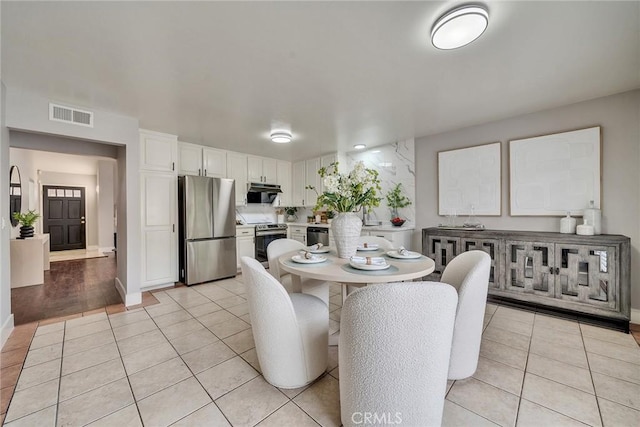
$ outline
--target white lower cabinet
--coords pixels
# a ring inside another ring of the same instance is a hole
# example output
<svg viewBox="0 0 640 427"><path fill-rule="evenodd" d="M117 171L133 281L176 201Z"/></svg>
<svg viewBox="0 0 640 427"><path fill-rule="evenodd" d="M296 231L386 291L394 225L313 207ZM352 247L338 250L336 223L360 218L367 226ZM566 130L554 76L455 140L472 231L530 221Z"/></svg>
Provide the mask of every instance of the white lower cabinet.
<svg viewBox="0 0 640 427"><path fill-rule="evenodd" d="M253 228L237 228L236 235L237 259L237 270L240 271L241 267L240 259L244 256L255 258L255 232Z"/></svg>
<svg viewBox="0 0 640 427"><path fill-rule="evenodd" d="M394 248L398 248L401 246L408 250L411 250L411 235L413 230L392 231L374 230L369 230L363 229L360 236L375 236L384 238L388 240L392 243Z"/></svg>
<svg viewBox="0 0 640 427"><path fill-rule="evenodd" d="M305 244L306 244L306 239L307 227L305 226L293 226L289 225L287 230L288 232L288 238L299 241Z"/></svg>

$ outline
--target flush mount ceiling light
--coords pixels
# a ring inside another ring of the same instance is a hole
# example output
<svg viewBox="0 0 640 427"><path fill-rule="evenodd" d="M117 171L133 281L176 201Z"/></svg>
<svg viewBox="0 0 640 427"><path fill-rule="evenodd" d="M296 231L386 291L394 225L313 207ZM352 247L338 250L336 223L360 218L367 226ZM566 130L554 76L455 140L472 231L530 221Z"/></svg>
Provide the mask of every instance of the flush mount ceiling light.
<svg viewBox="0 0 640 427"><path fill-rule="evenodd" d="M366 146L365 144L357 144L352 147L357 150L361 150L367 147Z"/></svg>
<svg viewBox="0 0 640 427"><path fill-rule="evenodd" d="M466 45L477 39L484 32L488 25L488 12L486 8L480 5L466 5L447 12L438 19L434 25L431 32L431 39L433 44L436 48L444 50L455 49Z"/></svg>
<svg viewBox="0 0 640 427"><path fill-rule="evenodd" d="M270 136L271 140L275 143L290 143L292 139L292 137L291 133L283 131L273 131Z"/></svg>

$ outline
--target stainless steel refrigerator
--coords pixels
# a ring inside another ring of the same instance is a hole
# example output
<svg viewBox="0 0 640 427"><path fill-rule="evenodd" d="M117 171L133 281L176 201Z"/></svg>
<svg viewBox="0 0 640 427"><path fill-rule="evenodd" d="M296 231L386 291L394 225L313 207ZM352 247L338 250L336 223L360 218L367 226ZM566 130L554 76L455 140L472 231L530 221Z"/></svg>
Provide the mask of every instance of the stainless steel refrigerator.
<svg viewBox="0 0 640 427"><path fill-rule="evenodd" d="M178 181L179 215L179 275L182 282L189 285L236 276L235 183L234 179L226 179L196 176L179 176Z"/></svg>

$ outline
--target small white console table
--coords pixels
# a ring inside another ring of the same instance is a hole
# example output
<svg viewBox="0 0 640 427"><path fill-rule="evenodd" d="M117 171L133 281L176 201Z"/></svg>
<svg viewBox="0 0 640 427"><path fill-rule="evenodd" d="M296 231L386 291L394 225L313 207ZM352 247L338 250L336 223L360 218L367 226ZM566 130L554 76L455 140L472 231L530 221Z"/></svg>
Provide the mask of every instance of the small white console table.
<svg viewBox="0 0 640 427"><path fill-rule="evenodd" d="M39 234L32 238L22 239L12 239L10 242L11 288L43 284L44 282L44 271L50 269L50 264L49 257L50 249L49 234Z"/></svg>

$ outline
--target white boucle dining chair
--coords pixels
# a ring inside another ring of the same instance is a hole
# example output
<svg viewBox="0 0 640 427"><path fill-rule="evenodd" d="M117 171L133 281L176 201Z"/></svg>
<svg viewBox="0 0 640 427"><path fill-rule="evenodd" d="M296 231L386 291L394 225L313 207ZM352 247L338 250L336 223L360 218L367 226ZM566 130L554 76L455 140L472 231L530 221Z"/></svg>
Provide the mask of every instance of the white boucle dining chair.
<svg viewBox="0 0 640 427"><path fill-rule="evenodd" d="M489 255L483 251L475 250L462 253L451 260L447 265L441 277L441 282L452 285L458 292L458 304L452 346L448 379L453 380L468 378L473 375L477 369L488 289L488 284L491 265L491 260Z"/></svg>
<svg viewBox="0 0 640 427"><path fill-rule="evenodd" d="M372 285L357 290L347 297L342 308L339 344L339 378L341 419L344 426L364 425L366 415L369 421L377 419L377 424L394 424L412 426L440 426L442 418L457 300L456 290L450 285L434 282L404 282Z"/></svg>
<svg viewBox="0 0 640 427"><path fill-rule="evenodd" d="M325 372L327 367L329 318L328 306L315 296L299 293L288 294L278 281L266 271L257 260L246 256L241 258L242 273L244 277L252 329L258 360L265 380L276 387L287 389L297 388L307 385Z"/></svg>
<svg viewBox="0 0 640 427"><path fill-rule="evenodd" d="M293 239L278 239L271 242L267 248L267 255L269 266L269 273L281 283L289 293L303 293L313 295L321 299L325 304L329 305L329 284L328 282L307 278L300 278L300 281L294 280L293 276L287 272L282 272L279 267L279 263L278 258L284 254L290 252L308 249L303 243Z"/></svg>

